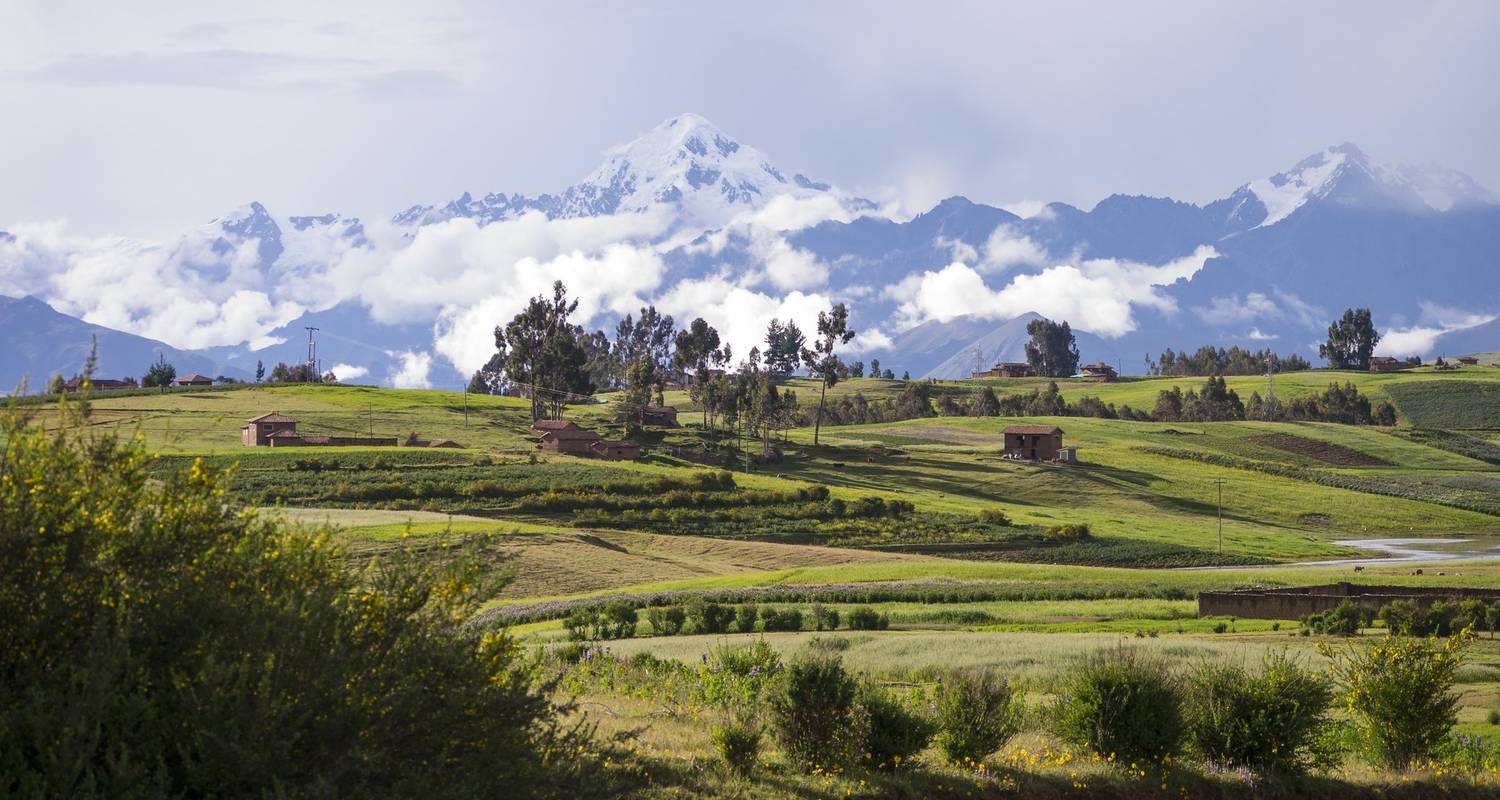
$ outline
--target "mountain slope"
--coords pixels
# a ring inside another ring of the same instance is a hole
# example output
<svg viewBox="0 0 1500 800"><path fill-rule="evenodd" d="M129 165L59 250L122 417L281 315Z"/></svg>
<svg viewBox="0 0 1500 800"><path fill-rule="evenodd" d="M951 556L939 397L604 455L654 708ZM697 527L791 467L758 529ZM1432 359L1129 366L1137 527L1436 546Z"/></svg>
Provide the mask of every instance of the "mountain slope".
<svg viewBox="0 0 1500 800"><path fill-rule="evenodd" d="M1027 313L997 325L992 321L984 324L988 330L953 351L949 357L927 369L920 377L939 379L960 379L969 377L981 363L985 369L997 362L1026 362L1025 345L1031 340L1026 328L1030 321L1043 318L1037 313ZM1118 355L1103 339L1083 331L1075 331L1075 338L1080 354L1080 364L1104 361L1114 366L1118 363Z"/></svg>
<svg viewBox="0 0 1500 800"><path fill-rule="evenodd" d="M32 297L16 298L0 296L0 339L7 345L0 349L0 385L9 391L26 379L33 390L41 389L52 375L70 376L81 371L88 356L92 341L97 337L98 355L96 377L118 379L130 376L139 378L160 356L173 364L180 375L194 372L211 376L222 374L243 378L249 375L230 371L217 371L214 361L202 355L174 348L161 342L95 325L58 312L44 302Z"/></svg>

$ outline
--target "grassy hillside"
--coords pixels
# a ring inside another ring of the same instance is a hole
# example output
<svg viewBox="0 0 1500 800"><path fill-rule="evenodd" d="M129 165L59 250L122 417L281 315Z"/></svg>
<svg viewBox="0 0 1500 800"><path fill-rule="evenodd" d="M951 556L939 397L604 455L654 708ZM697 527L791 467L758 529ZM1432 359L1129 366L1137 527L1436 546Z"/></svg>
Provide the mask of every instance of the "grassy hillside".
<svg viewBox="0 0 1500 800"><path fill-rule="evenodd" d="M892 423L824 428L821 447L811 447L811 430L790 431L786 462L735 475L738 492L791 492L822 485L847 502L869 495L904 499L959 539L983 545L939 555L987 559L1060 559L1088 563L1211 563L1219 547L1219 480L1223 481L1224 550L1227 557L1280 560L1324 559L1352 555L1331 542L1345 538L1500 532L1494 443L1479 435L1444 435L1317 423L1139 423L1086 418L1026 419L1059 424L1084 463L1074 467L1018 463L999 458L1005 418L936 417ZM307 507L378 507L477 514L543 530L580 531L570 511L518 510L527 497L554 491L619 491L651 481L679 481L702 470L663 463L609 463L566 457L536 457L525 401L445 392L329 386L259 386L230 391L96 398L94 425L144 436L149 446L168 456L208 455L221 465L237 464L236 488L247 502ZM310 432L454 438L469 450L418 450L407 448L245 448L238 442L242 420L273 409L293 416ZM796 515L772 526L770 516L744 518L682 512L670 520L642 518L627 526L640 533L692 534L815 544L831 541L825 524ZM1066 523L1088 523L1097 541L1085 548L1042 550L997 541L995 532L960 536L982 513L1007 514L1018 536ZM1468 370L1461 382L1448 373L1378 375L1350 374L1369 390L1381 385L1420 399L1435 384L1463 389L1485 370ZM1173 381L1163 379L1067 387L1068 392L1151 393ZM608 404L572 408L570 417L613 433ZM862 379L839 384L834 391L897 392L900 383ZM697 440L696 418L685 411L682 429L651 434L679 444ZM1326 382L1328 373L1299 373L1309 391ZM893 546L920 540L882 534L879 540ZM793 385L811 402L811 387L799 379Z"/></svg>

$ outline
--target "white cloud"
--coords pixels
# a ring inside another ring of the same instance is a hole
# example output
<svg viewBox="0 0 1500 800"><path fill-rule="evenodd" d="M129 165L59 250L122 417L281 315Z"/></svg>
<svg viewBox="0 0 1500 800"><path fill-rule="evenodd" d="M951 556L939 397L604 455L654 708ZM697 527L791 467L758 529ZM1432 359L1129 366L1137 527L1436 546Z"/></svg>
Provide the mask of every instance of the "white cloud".
<svg viewBox="0 0 1500 800"><path fill-rule="evenodd" d="M765 272L773 285L780 289L789 290L814 288L828 282L828 269L809 251L794 248L783 238L777 237L766 252L755 254L763 260Z"/></svg>
<svg viewBox="0 0 1500 800"><path fill-rule="evenodd" d="M1242 296L1238 293L1212 298L1207 306L1192 306L1193 313L1209 325L1224 326L1260 320L1294 322L1304 327L1315 328L1325 324L1326 313L1323 309L1307 303L1291 293L1273 289L1274 298L1261 292L1249 292Z"/></svg>
<svg viewBox="0 0 1500 800"><path fill-rule="evenodd" d="M1047 250L1027 236L1017 233L1008 225L999 225L989 236L984 246L984 259L979 265L988 272L1001 272L1016 266L1032 266L1046 264L1050 258Z"/></svg>
<svg viewBox="0 0 1500 800"><path fill-rule="evenodd" d="M474 286L474 295L465 302L452 302L441 310L434 328L434 348L465 374L478 369L494 352L493 328L510 320L535 295L550 295L552 282L561 280L579 305L573 321L586 325L601 313L620 314L633 312L647 303L644 295L659 286L665 268L655 250L615 243L593 256L576 250L545 261L527 256L508 266L496 264L487 280Z"/></svg>
<svg viewBox="0 0 1500 800"><path fill-rule="evenodd" d="M339 363L331 367L330 370L339 381L346 382L354 381L367 375L369 371L367 367L353 365L345 363Z"/></svg>
<svg viewBox="0 0 1500 800"><path fill-rule="evenodd" d="M894 344L890 336L884 333L878 326L858 331L855 337L849 344L845 352L850 355L859 355L888 350L892 348Z"/></svg>
<svg viewBox="0 0 1500 800"><path fill-rule="evenodd" d="M1486 315L1438 305L1430 302L1421 302L1420 323L1408 327L1387 329L1378 343L1375 352L1379 355L1399 357L1434 355L1439 340L1445 334L1485 324L1495 319L1496 315Z"/></svg>
<svg viewBox="0 0 1500 800"><path fill-rule="evenodd" d="M432 361L432 355L426 352L414 351L388 352L387 354L398 361L388 374L387 381L393 388L413 388L424 389L431 388L429 377Z"/></svg>
<svg viewBox="0 0 1500 800"><path fill-rule="evenodd" d="M707 278L681 281L655 300L658 309L673 316L683 323L696 317L702 317L719 332L722 341L730 344L736 361L745 359L752 347L764 348L764 336L771 319L792 320L811 338L815 332L818 312L828 310L833 302L826 296L795 291L779 298L738 285L721 276Z"/></svg>
<svg viewBox="0 0 1500 800"><path fill-rule="evenodd" d="M70 235L63 220L46 223L17 225L9 230L15 238L0 242L0 294L38 296L62 312L102 325L191 348L240 343L257 337L299 316L306 308L259 269L258 239L250 239L230 247L220 243L214 229L203 226L170 243L139 242L114 236L84 237Z"/></svg>
<svg viewBox="0 0 1500 800"><path fill-rule="evenodd" d="M1133 309L1145 306L1169 315L1177 311L1176 303L1158 288L1192 276L1217 252L1206 245L1183 258L1157 266L1112 259L1095 259L1050 267L1035 274L1015 275L1006 286L992 291L980 273L966 264L954 263L940 270L911 275L886 290L885 296L900 301L898 313L908 325L933 319L944 321L970 314L988 318L1009 318L1032 311L1057 320L1066 320L1079 328L1115 338L1136 328Z"/></svg>
<svg viewBox="0 0 1500 800"><path fill-rule="evenodd" d="M1270 341L1279 338L1277 335L1264 333L1258 328L1251 328L1244 337L1252 341Z"/></svg>

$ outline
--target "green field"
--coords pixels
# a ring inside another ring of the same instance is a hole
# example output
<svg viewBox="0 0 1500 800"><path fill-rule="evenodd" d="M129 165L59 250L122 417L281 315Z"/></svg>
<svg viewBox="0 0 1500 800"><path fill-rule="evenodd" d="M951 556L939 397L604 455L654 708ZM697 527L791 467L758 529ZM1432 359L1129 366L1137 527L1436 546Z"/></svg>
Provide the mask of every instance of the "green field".
<svg viewBox="0 0 1500 800"><path fill-rule="evenodd" d="M1195 595L1202 590L1352 581L1411 585L1500 587L1500 561L1319 565L1367 554L1336 542L1349 539L1494 537L1500 529L1500 369L1384 374L1308 372L1277 376L1278 397L1318 392L1332 380L1355 382L1372 400L1391 399L1402 417L1395 429L1306 422L1151 423L1085 418L932 417L887 423L824 427L815 447L811 427L786 431L781 462L723 473L661 455L626 464L541 454L530 433L527 403L518 399L338 386L292 386L95 398L93 427L143 437L162 476L199 458L231 472L231 497L298 526L330 529L352 559L444 557L455 538L481 538L485 562L511 580L476 622L509 628L522 644L552 652L565 640L563 618L573 610L623 599L641 607L637 637L608 643L611 653L692 663L717 644L764 639L788 657L812 649L838 653L848 667L892 686L929 686L957 667L986 665L1024 683L1033 702L1050 701L1056 676L1099 647L1126 641L1184 667L1211 659L1250 663L1284 648L1317 665L1320 636L1302 636L1297 621L1197 618ZM726 782L694 767L708 757L707 731L654 687L579 686L604 734L633 732L644 764L664 777L659 796L876 797L850 779ZM861 608L886 616L887 630L662 636L647 621L650 610L706 602L811 612L815 604L848 617ZM251 449L238 443L242 420L273 409L292 416L309 432L455 439L465 449L369 448ZM1500 740L1487 715L1500 706L1500 646L1481 638L1460 678L1460 730ZM1080 455L1077 466L1019 463L1001 458L1002 429L1016 422L1057 424ZM1013 796L1008 788L936 767L883 787L897 796ZM1162 387L1197 385L1202 379L1140 379L1108 384L1063 384L1063 394L1149 409ZM684 395L671 393L685 427L647 432L646 443L700 448L709 439ZM1340 796L1340 787L1393 785L1398 779L1349 762L1322 796ZM1063 772L1021 764L1037 796L1067 796ZM610 435L621 434L607 403L570 409L569 417ZM829 393L895 397L901 382L856 378ZM1118 796L1134 796L1134 784L1092 767L1084 782ZM1246 796L1247 787L1186 773L1172 780L1210 781L1214 796ZM911 503L911 512L864 512L868 498ZM1052 541L1048 530L1082 523L1090 533L1080 540ZM1265 388L1265 378L1229 378L1242 396ZM1027 391L1045 381L990 381L998 392ZM817 393L812 382L793 379L804 408ZM1030 732L1015 746L1056 747L1045 735ZM970 393L973 382L942 382L936 392ZM1493 775L1472 786L1493 789Z"/></svg>

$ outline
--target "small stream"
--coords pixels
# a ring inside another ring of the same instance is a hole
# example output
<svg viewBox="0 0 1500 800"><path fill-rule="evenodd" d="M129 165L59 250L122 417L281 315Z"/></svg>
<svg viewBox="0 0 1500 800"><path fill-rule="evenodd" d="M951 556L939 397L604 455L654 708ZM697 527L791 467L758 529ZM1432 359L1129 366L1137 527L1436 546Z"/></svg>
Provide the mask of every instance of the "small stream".
<svg viewBox="0 0 1500 800"><path fill-rule="evenodd" d="M1490 560L1500 558L1500 536L1485 535L1463 538L1385 538L1336 540L1333 544L1372 552L1370 557L1328 560L1298 563L1307 565L1383 564L1407 562L1429 562L1464 559Z"/></svg>

